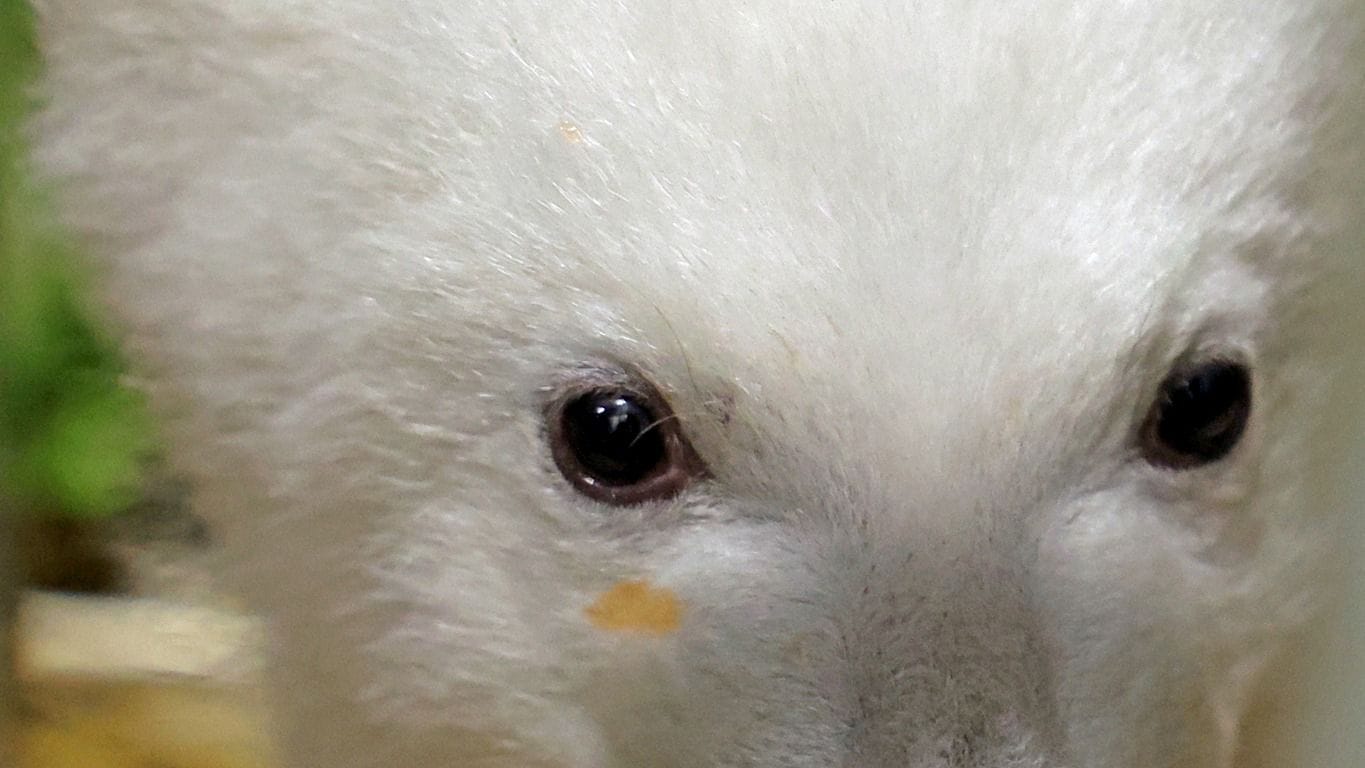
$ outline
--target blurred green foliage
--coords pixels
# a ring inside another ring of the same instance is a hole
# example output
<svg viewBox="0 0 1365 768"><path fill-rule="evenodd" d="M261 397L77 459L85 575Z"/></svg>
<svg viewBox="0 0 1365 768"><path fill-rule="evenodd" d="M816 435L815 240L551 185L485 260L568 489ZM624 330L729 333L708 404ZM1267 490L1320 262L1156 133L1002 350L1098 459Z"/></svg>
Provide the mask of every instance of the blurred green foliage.
<svg viewBox="0 0 1365 768"><path fill-rule="evenodd" d="M22 124L34 106L30 90L40 65L28 0L0 0L0 491L23 507L45 513L94 518L116 512L135 500L145 459L154 446L154 431L141 396L119 385L123 364L117 345L102 329L85 299L79 259L70 239L61 232L47 199L30 179Z"/></svg>

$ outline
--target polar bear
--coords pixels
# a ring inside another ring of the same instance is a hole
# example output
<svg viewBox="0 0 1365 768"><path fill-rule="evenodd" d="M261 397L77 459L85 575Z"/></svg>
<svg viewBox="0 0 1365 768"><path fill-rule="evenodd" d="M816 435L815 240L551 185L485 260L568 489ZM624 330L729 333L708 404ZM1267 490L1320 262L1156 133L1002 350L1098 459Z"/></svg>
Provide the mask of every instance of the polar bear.
<svg viewBox="0 0 1365 768"><path fill-rule="evenodd" d="M1349 450L1358 434L1365 73L1365 8L1353 0L795 2L446 0L36 0L47 69L37 135L42 169L63 192L64 215L105 269L108 294L223 553L217 571L268 620L279 734L290 766L1025 768L1215 768L1275 761L1248 740L1273 732L1299 674L1284 672L1343 572Z"/></svg>

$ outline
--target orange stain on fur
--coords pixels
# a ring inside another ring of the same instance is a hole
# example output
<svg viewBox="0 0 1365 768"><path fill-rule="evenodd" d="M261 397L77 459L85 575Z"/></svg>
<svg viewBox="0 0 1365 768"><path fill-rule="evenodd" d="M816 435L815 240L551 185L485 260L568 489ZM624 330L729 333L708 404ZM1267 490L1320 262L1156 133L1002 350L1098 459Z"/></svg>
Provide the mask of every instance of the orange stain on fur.
<svg viewBox="0 0 1365 768"><path fill-rule="evenodd" d="M579 144L583 142L584 138L581 129L574 123L567 121L562 121L558 126L559 131L566 142L572 144Z"/></svg>
<svg viewBox="0 0 1365 768"><path fill-rule="evenodd" d="M590 622L599 629L622 632L635 632L654 635L668 635L678 630L681 623L682 606L680 601L672 591L661 588L654 588L644 581L623 581L601 595L585 612Z"/></svg>

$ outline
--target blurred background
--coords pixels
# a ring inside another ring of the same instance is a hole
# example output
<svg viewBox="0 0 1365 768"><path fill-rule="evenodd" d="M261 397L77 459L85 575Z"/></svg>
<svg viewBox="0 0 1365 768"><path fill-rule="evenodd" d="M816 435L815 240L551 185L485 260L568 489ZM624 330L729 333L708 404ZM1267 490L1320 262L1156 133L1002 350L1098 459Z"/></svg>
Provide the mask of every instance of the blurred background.
<svg viewBox="0 0 1365 768"><path fill-rule="evenodd" d="M270 765L269 746L252 673L258 642L254 625L211 595L204 579L193 579L194 554L207 542L183 503L184 491L157 473L157 433L140 396L127 384L125 364L87 289L91 274L56 222L45 191L31 182L21 128L32 108L31 87L39 66L27 0L0 0L0 766L28 768L220 768ZM122 563L148 563L139 574ZM140 557L134 550L158 552L156 557Z"/></svg>

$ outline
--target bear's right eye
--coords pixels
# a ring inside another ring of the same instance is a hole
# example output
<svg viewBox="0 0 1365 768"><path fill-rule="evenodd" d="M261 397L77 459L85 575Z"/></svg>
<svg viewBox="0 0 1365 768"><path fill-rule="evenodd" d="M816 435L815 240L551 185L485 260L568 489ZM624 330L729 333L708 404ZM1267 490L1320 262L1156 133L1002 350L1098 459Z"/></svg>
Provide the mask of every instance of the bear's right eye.
<svg viewBox="0 0 1365 768"><path fill-rule="evenodd" d="M651 389L640 391L622 388L595 388L568 396L552 407L547 419L552 455L560 472L579 492L602 503L625 506L670 498L680 492L702 470L700 461L679 428L677 419L660 396Z"/></svg>
<svg viewBox="0 0 1365 768"><path fill-rule="evenodd" d="M1165 380L1143 427L1140 437L1142 451L1148 462L1159 467L1180 470L1190 469L1216 462L1228 456L1240 441L1246 429L1252 409L1252 377L1246 366L1235 362L1217 360L1173 373Z"/></svg>

